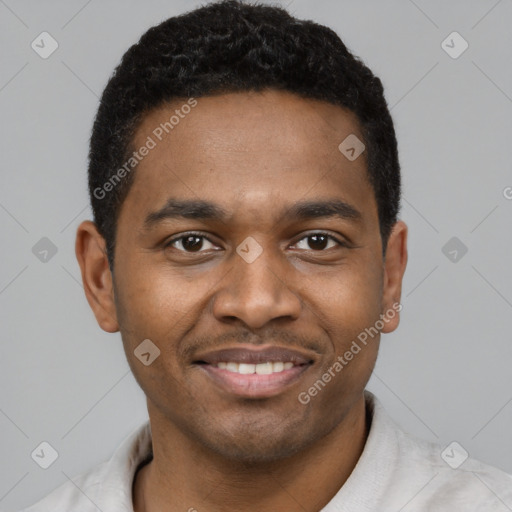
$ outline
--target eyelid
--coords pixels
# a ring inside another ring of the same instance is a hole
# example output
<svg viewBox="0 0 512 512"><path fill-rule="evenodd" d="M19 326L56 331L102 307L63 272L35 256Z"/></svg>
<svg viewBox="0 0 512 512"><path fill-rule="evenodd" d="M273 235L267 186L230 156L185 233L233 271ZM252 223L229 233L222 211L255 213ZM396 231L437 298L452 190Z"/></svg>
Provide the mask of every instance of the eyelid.
<svg viewBox="0 0 512 512"><path fill-rule="evenodd" d="M345 240L334 235L327 231L319 230L312 230L301 235L301 237L292 244L295 245L304 239L314 235L324 235L335 242L342 247L348 247L349 243ZM322 251L314 251L317 252L324 252Z"/></svg>
<svg viewBox="0 0 512 512"><path fill-rule="evenodd" d="M211 243L211 244L216 245L205 233L196 231L188 231L190 232L185 232L171 238L164 242L163 247L165 248L170 247L173 243L191 236L195 236L203 238ZM189 251L184 251L178 250L181 252L187 252ZM200 252L205 252L203 251L197 251Z"/></svg>
<svg viewBox="0 0 512 512"><path fill-rule="evenodd" d="M343 247L348 247L348 242L342 239L341 239L327 231L317 230L312 230L301 234L300 237L291 245L293 246L297 244L310 236L317 235L323 235L334 241L338 246ZM173 237L164 243L164 248L170 247L174 243L178 241L186 238L190 236L195 236L203 238L209 242L213 245L217 245L204 232L196 231L188 231L190 232L185 232ZM179 252L184 252L188 253L190 251L183 251L178 249ZM201 251L193 252L190 253L200 253L206 251ZM314 251L317 252L325 252L323 251Z"/></svg>

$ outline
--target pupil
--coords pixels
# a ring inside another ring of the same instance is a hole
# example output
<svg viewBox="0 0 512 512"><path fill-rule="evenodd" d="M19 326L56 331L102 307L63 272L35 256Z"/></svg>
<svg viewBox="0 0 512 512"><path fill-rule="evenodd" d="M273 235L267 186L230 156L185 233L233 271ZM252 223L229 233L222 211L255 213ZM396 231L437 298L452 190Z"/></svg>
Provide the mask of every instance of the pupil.
<svg viewBox="0 0 512 512"><path fill-rule="evenodd" d="M196 251L202 248L202 238L194 235L186 237L183 241L183 245L186 250L192 251Z"/></svg>
<svg viewBox="0 0 512 512"><path fill-rule="evenodd" d="M310 240L309 245L314 249L323 249L326 247L327 243L327 237L324 235L310 235L309 238Z"/></svg>

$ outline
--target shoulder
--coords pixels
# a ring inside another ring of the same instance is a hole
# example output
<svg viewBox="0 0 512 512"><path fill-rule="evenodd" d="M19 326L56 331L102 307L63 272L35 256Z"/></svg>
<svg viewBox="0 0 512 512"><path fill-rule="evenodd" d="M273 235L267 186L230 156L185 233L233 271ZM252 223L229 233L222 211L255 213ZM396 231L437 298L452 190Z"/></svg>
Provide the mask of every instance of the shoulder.
<svg viewBox="0 0 512 512"><path fill-rule="evenodd" d="M419 439L397 428L397 437L402 465L398 468L399 478L416 480L416 493L413 500L423 504L429 510L462 510L476 512L484 511L505 512L512 510L512 475L471 457L461 444L455 441L445 446Z"/></svg>
<svg viewBox="0 0 512 512"><path fill-rule="evenodd" d="M439 512L458 510L469 512L510 512L512 508L512 476L501 470L472 458L462 445L457 442L445 443L433 443L419 438L404 431L386 412L379 400L372 393L367 393L367 402L372 419L372 425L366 447L362 457L360 471L355 474L363 481L372 471L376 490L375 507L386 512L400 510L404 512L434 511Z"/></svg>
<svg viewBox="0 0 512 512"><path fill-rule="evenodd" d="M94 498L105 476L107 461L90 470L64 483L41 500L20 512L47 512L51 510L53 512L68 512L75 510L82 512L97 512L98 509L94 502Z"/></svg>
<svg viewBox="0 0 512 512"><path fill-rule="evenodd" d="M126 512L132 509L132 487L134 475L140 464L152 457L152 444L151 429L148 421L141 425L127 438L120 445L109 460L98 465L86 472L69 480L38 502L19 512L96 512L100 510L116 512L121 511Z"/></svg>

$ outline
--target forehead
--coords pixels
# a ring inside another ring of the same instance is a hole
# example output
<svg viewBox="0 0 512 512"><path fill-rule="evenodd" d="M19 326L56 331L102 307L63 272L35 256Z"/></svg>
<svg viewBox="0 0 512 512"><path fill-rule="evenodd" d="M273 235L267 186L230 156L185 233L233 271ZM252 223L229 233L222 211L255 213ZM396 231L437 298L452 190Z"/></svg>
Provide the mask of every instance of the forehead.
<svg viewBox="0 0 512 512"><path fill-rule="evenodd" d="M349 136L363 139L357 119L354 114L340 107L321 101L302 98L290 93L277 91L234 93L199 98L192 103L187 98L164 105L146 115L136 133L133 144L136 149L149 144L152 148L136 167L135 178L126 201L139 212L152 210L164 204L169 196L196 199L206 199L226 206L227 210L241 208L261 215L272 210L269 205L279 206L315 196L335 196L353 203L374 203L373 191L367 179L365 152L352 162L337 147Z"/></svg>

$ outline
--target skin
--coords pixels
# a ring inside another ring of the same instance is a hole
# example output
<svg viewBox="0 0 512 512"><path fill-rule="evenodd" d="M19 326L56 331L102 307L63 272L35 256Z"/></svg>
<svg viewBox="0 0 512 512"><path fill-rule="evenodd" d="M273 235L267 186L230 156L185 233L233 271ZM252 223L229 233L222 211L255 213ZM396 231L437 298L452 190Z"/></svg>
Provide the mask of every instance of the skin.
<svg viewBox="0 0 512 512"><path fill-rule="evenodd" d="M370 424L366 414L363 392L375 364L381 335L375 337L305 406L298 401L298 394L309 389L349 348L353 340L399 301L407 257L407 227L401 220L395 224L383 259L376 200L367 178L365 153L351 163L337 148L350 133L363 139L355 115L340 107L274 90L256 93L237 93L200 98L196 107L140 162L118 220L114 273L108 267L104 240L91 221L82 222L77 231L76 250L87 298L102 330L121 333L126 355L134 375L146 395L153 437L154 460L138 472L132 488L135 512L188 510L229 511L258 511L262 510L317 511L327 504L346 481L362 453ZM242 399L219 388L192 360L199 352L242 345L266 344L297 348L311 355L315 360L299 380L276 395L265 399ZM169 198L214 201L229 213L225 220L169 218L146 232L142 229L146 215L162 207ZM360 220L329 217L303 219L281 217L298 201L342 199L361 212ZM140 147L155 128L187 100L156 108L145 117L135 136L134 147ZM162 351L152 365L144 366L132 352L147 337ZM179 241L165 249L165 241L193 230L205 235L199 253ZM250 265L235 250L250 235L264 250ZM347 244L342 247L333 238L322 244L308 236L321 232ZM385 334L397 328L398 313L381 329Z"/></svg>

